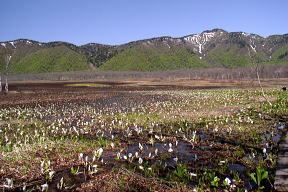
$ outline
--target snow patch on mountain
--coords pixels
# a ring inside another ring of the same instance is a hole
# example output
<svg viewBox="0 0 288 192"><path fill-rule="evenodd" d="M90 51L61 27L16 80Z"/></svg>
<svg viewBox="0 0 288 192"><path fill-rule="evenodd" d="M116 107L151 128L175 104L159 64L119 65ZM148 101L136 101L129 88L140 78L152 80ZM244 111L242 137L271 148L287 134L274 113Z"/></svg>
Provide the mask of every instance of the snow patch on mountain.
<svg viewBox="0 0 288 192"><path fill-rule="evenodd" d="M250 39L250 46L252 50L256 53L257 53L256 48L256 46L253 40Z"/></svg>
<svg viewBox="0 0 288 192"><path fill-rule="evenodd" d="M198 47L198 51L201 55L205 44L215 37L216 33L217 32L205 32L203 33L190 36L184 38L184 40L191 43L197 47Z"/></svg>
<svg viewBox="0 0 288 192"><path fill-rule="evenodd" d="M243 35L246 37L252 34L248 33L242 32L242 36Z"/></svg>
<svg viewBox="0 0 288 192"><path fill-rule="evenodd" d="M13 41L10 41L12 42L8 42L15 48L17 47L15 46Z"/></svg>
<svg viewBox="0 0 288 192"><path fill-rule="evenodd" d="M257 52L256 49L256 45L255 47L252 45L250 45L251 49L256 53Z"/></svg>
<svg viewBox="0 0 288 192"><path fill-rule="evenodd" d="M6 44L5 43L1 43L1 47L2 46L6 47Z"/></svg>

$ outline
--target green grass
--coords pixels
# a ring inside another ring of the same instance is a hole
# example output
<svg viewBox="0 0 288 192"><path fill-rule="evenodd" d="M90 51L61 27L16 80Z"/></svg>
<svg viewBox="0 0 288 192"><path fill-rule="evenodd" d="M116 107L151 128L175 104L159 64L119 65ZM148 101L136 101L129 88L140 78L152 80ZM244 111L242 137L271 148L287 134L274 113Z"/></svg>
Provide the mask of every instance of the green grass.
<svg viewBox="0 0 288 192"><path fill-rule="evenodd" d="M15 73L31 73L52 72L76 71L88 69L88 64L86 58L82 55L73 51L68 48L64 46L57 47L49 48L40 50L26 56L18 62L12 62L9 71Z"/></svg>
<svg viewBox="0 0 288 192"><path fill-rule="evenodd" d="M172 48L166 47L155 47L151 48L141 47L136 47L127 49L115 56L106 62L101 66L100 66L98 70L127 70L146 71L167 70L171 70L189 68L203 68L208 67L208 64L201 60L200 60L198 56L190 52L186 49L182 47L170 47Z"/></svg>

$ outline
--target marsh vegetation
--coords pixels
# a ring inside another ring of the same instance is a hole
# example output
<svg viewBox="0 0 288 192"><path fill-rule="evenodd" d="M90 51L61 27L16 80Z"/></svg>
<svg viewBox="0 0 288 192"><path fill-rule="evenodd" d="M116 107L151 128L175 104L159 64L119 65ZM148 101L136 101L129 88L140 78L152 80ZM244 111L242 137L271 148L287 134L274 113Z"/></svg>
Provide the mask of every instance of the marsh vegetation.
<svg viewBox="0 0 288 192"><path fill-rule="evenodd" d="M267 191L273 190L274 176L277 163L278 145L286 131L288 108L287 93L281 91L275 86L263 88L267 98L263 98L261 90L257 88L238 88L197 89L187 86L129 86L125 84L91 84L96 86L81 86L75 83L69 85L33 85L18 89L21 85L15 88L19 92L9 95L1 95L0 122L0 176L1 190L8 191L166 191Z"/></svg>

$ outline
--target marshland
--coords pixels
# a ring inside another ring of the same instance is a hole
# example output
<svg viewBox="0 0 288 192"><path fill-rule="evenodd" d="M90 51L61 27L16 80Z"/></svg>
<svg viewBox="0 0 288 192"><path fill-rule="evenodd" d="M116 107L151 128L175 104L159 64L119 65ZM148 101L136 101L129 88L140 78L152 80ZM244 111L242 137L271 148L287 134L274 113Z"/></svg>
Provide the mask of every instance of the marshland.
<svg viewBox="0 0 288 192"><path fill-rule="evenodd" d="M273 191L279 146L287 132L287 92L281 90L287 79L262 80L262 89L256 81L232 80L228 81L202 80L158 80L134 81L122 80L74 82L70 81L20 82L10 82L9 93L0 95L0 190L7 191L260 191Z"/></svg>

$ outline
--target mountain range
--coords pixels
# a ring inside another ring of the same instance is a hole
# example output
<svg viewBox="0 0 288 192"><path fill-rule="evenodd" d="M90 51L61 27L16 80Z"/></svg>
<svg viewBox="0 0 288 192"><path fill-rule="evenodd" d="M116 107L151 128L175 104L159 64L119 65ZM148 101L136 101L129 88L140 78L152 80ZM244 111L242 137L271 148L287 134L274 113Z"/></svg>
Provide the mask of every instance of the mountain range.
<svg viewBox="0 0 288 192"><path fill-rule="evenodd" d="M288 64L288 34L280 35L273 35L266 37L262 37L258 35L242 32L230 32L220 29L206 30L199 34L193 34L178 38L166 36L136 41L120 45L106 45L94 43L78 46L65 42L50 42L46 43L25 39L20 39L12 41L0 42L0 69L2 72L6 71L10 73L31 73L52 72L75 71L91 71L112 70L116 71L123 70L148 71L163 70L170 70L190 68L215 68L213 67L233 68L251 66L257 64L261 65Z"/></svg>

